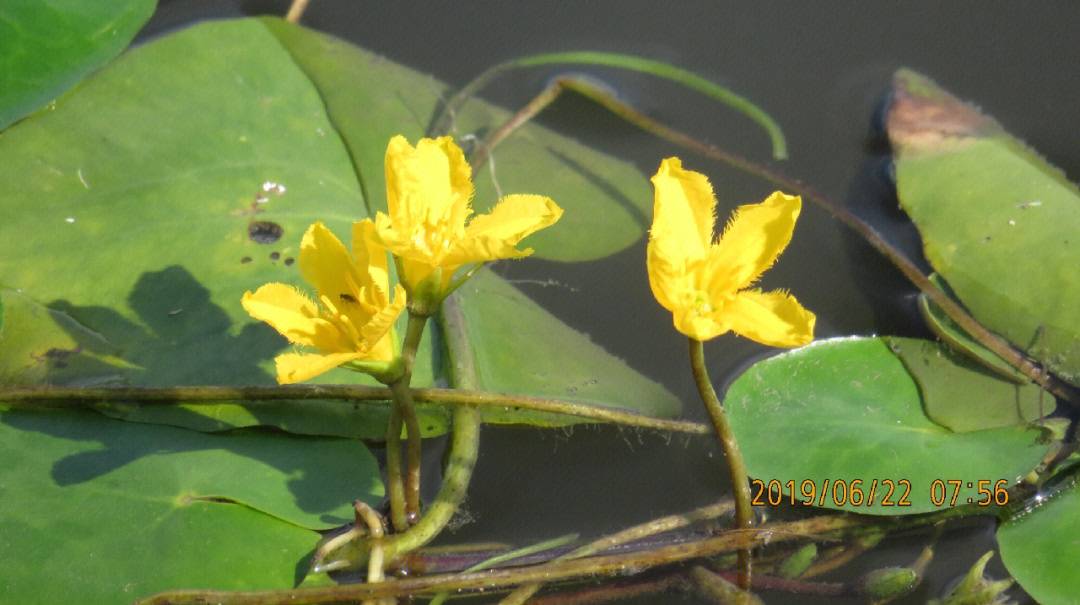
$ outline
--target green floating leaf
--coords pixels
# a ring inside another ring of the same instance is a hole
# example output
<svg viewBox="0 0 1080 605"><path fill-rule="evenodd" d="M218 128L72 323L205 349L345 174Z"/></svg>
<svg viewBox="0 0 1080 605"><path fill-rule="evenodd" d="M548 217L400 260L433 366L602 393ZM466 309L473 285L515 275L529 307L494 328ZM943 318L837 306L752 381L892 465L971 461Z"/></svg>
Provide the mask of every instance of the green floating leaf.
<svg viewBox="0 0 1080 605"><path fill-rule="evenodd" d="M1056 408L1056 402L1051 395L1040 396L1042 390L1032 383L1020 384L1006 380L951 349L929 341L897 338L886 338L887 342L918 385L924 404L924 411L930 420L955 432L965 432L1027 424L1052 413Z"/></svg>
<svg viewBox="0 0 1080 605"><path fill-rule="evenodd" d="M12 127L0 141L0 154L11 159L0 168L0 186L7 194L0 214L0 280L69 318L71 329L96 333L115 353L115 364L78 375L78 382L120 382L137 385L266 384L274 382L273 356L290 348L272 329L249 318L238 303L243 292L274 281L306 288L295 263L302 232L317 219L344 236L353 221L368 215L361 189L372 191L373 204L384 204L382 160L389 136L401 132L418 137L444 86L339 41L272 19L204 23L132 50L73 91L52 110ZM541 129L527 129L517 139L530 142L529 162L501 161L502 170L566 188L548 192L567 208L564 223L594 235L563 235L555 247L581 259L606 254L637 240L648 218L639 207L620 203L648 204L647 183L629 164L614 161ZM209 431L260 424L303 433L382 438L387 415L386 406L315 402L266 405L102 406L104 412L133 421L163 423ZM605 356L609 361L538 370L554 376L572 367L561 383L545 378L489 379L513 392L557 396L604 405L616 404L663 415L677 408L673 396ZM414 377L415 386L431 385L439 368L436 338L423 340ZM447 414L438 406L420 406L421 427L428 436L447 430ZM460 119L494 124L508 115L478 102L460 113ZM577 334L549 317L531 339L544 344L547 333ZM372 382L354 373L339 369L319 377L324 383ZM21 378L17 384L72 383L77 379L56 373ZM49 351L43 331L21 335L20 348ZM593 385L617 366L618 383L642 386L642 391ZM498 336L478 334L476 346L501 346ZM517 324L511 316L489 329L506 331ZM556 170L552 157L574 165ZM477 355L497 356L495 348ZM512 414L493 414L509 422ZM530 363L544 355L529 353Z"/></svg>
<svg viewBox="0 0 1080 605"><path fill-rule="evenodd" d="M52 101L92 71L116 56L130 41L155 10L155 0L96 0L92 2L81 0L10 0L0 4L0 130Z"/></svg>
<svg viewBox="0 0 1080 605"><path fill-rule="evenodd" d="M306 527L327 528L353 517L348 502L358 497L374 504L383 494L375 458L356 440L294 437L267 433L203 434L170 427L137 425L82 411L50 412L3 411L0 417L0 523L5 529L0 545L0 582L6 596L18 602L67 603L77 594L79 604L123 604L154 592L177 587L228 589L284 588L294 585L319 535Z"/></svg>
<svg viewBox="0 0 1080 605"><path fill-rule="evenodd" d="M999 527L997 538L1002 559L1009 572L1031 596L1043 605L1062 605L1075 603L1080 590L1080 575L1076 571L1076 563L1080 558L1080 488L1074 478L1064 480L1068 483L1052 491L1043 502L1014 516Z"/></svg>
<svg viewBox="0 0 1080 605"><path fill-rule="evenodd" d="M535 249L537 257L566 261L595 259L618 252L640 239L651 221L652 191L646 178L631 164L602 154L530 122L494 150L495 175L501 194L522 193L548 195L566 211L557 224L528 238L524 244ZM384 158L388 139L401 133L413 143L423 135L450 93L445 84L337 39L271 17L263 20L321 92L329 115L349 149L356 171L361 177L370 212L385 211ZM468 103L456 115L455 140L468 150L464 135L474 134L482 139L509 118L511 113L479 100ZM474 209L479 213L487 212L498 199L487 165L475 175Z"/></svg>
<svg viewBox="0 0 1080 605"><path fill-rule="evenodd" d="M18 384L118 381L137 385L274 384L273 356L292 347L269 327L249 318L240 305L242 293L274 280L306 288L295 263L302 233L318 219L347 240L352 221L366 215L359 185L343 143L328 120L319 93L259 20L206 23L131 50L75 89L52 110L15 125L0 138L0 188L6 195L0 210L0 281L68 318L49 331L20 330L9 325L3 347L28 352L75 350L82 333L93 332L123 361L100 367L100 372L23 374ZM133 420L170 423L207 431L263 423L299 432L368 437L385 435L386 406L286 402L247 410L239 406L117 407L110 411ZM432 384L432 347L427 338L415 371L417 385ZM445 431L445 413L427 406L421 422L430 434ZM319 378L330 383L365 382L354 372L338 369ZM59 331L72 332L65 345L54 344Z"/></svg>
<svg viewBox="0 0 1080 605"><path fill-rule="evenodd" d="M978 493L978 482L1005 480L1011 485L1038 463L1049 447L1039 442L1040 431L1019 427L1007 427L955 434L927 419L918 385L883 338L849 338L823 341L757 363L732 384L724 400L750 475L764 481L794 482L796 500L805 500L800 495L803 482L813 487L815 505L870 514L897 515L931 512L949 504L935 504L942 494L932 492L934 480L962 482L956 504L986 498ZM972 370L956 365L951 378L960 384L972 378ZM862 503L850 504L851 484L861 480ZM882 503L890 485L894 485L890 506ZM969 399L973 415L978 413L979 400ZM911 486L904 505L899 504L907 489L902 480ZM954 486L946 484L948 500L952 498ZM873 503L868 494L876 481Z"/></svg>
<svg viewBox="0 0 1080 605"><path fill-rule="evenodd" d="M540 396L604 407L614 407L651 416L668 417L676 415L681 409L681 402L661 385L639 374L592 342L584 335L570 328L493 273L483 270L465 283L457 293L473 358L469 360L475 371L479 389ZM565 425L583 420L563 415L523 410L485 408L482 412L484 421L500 423L525 423L537 425Z"/></svg>
<svg viewBox="0 0 1080 605"><path fill-rule="evenodd" d="M899 70L894 79L895 97L887 119L889 136L894 147L898 197L922 235L927 258L977 320L1002 335L1034 359L1043 360L1056 375L1080 385L1080 307L1074 294L1080 290L1080 212L1080 192L1062 173L1004 131L996 121L945 92L928 79L908 70Z"/></svg>
<svg viewBox="0 0 1080 605"><path fill-rule="evenodd" d="M927 325L939 338L951 347L978 362L985 367L1014 382L1021 383L1031 382L1026 376L992 351L988 349L976 340L945 314L941 308L923 293L919 297L919 310ZM929 280L949 294L948 287L937 274L932 274Z"/></svg>

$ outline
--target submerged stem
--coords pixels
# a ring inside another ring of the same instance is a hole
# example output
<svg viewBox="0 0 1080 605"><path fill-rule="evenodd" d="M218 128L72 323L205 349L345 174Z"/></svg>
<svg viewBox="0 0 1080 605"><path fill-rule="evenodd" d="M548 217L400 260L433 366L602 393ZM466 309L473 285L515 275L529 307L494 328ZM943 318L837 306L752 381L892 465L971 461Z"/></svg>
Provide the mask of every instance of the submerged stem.
<svg viewBox="0 0 1080 605"><path fill-rule="evenodd" d="M709 414L725 455L727 463L735 504L735 527L739 529L750 529L753 524L753 512L751 504L751 492L748 475L735 437L722 406L716 395L706 370L702 342L693 338L689 338L689 352L693 376L704 405ZM751 571L751 557L748 549L740 549L738 553L738 564L741 573L740 586L744 589L750 589Z"/></svg>
<svg viewBox="0 0 1080 605"><path fill-rule="evenodd" d="M722 502L685 513L656 519L618 532L589 543L553 560L560 561L588 556L609 549L654 535L682 528L703 520L713 519L731 510L732 506L730 502ZM524 603L542 587L542 583L532 583L519 587L501 601L499 605L510 605Z"/></svg>
<svg viewBox="0 0 1080 605"><path fill-rule="evenodd" d="M626 575L628 569L641 570L769 543L779 543L854 528L864 522L856 517L829 515L800 520L756 529L726 532L720 535L693 542L687 542L639 552L607 555L530 566L457 574L442 574L377 583L354 584L302 589L235 592L200 590L178 590L161 593L138 601L136 605L183 605L212 602L221 605L268 605L338 603L377 597L418 595L446 590L491 590L540 581L549 582L616 574ZM398 538L418 529L430 513L420 523Z"/></svg>

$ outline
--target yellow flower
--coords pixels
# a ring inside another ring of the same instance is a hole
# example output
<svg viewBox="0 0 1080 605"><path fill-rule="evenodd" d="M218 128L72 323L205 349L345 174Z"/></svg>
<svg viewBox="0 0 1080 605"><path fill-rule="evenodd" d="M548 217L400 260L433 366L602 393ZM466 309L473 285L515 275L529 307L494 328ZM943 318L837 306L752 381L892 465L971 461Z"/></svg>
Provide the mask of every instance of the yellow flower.
<svg viewBox="0 0 1080 605"><path fill-rule="evenodd" d="M675 328L695 340L708 340L729 330L763 344L779 347L792 347L806 344L812 340L815 317L786 292L778 291L764 293L757 289L749 289L759 276L770 267L789 242L801 207L801 198L775 192L762 203L738 207L719 239L713 242L716 200L709 182L703 174L683 169L679 158L670 158L663 161L658 172L652 179L655 189L654 215L647 252L647 265L651 288L661 305L673 312Z"/></svg>
<svg viewBox="0 0 1080 605"><path fill-rule="evenodd" d="M318 305L296 289L286 284L270 283L262 286L254 293L246 292L241 303L251 316L268 323L293 343L317 349L322 352L282 354L275 359L279 383L286 384L308 379L346 363L376 373L388 371L397 360L392 327L405 305L404 291L400 285L395 285L393 303L389 298L386 250L373 239L374 225L370 219L354 223L352 230L352 257L336 236L320 222L313 224L303 236L298 261L301 276L318 291Z"/></svg>
<svg viewBox="0 0 1080 605"><path fill-rule="evenodd" d="M474 191L471 179L471 169L462 152L449 137L420 140L414 149L403 136L396 136L389 143L385 160L388 214L378 213L376 219L377 239L399 259L400 277L410 295L424 298L424 304L437 304L448 290L456 269L464 265L504 258L522 257L532 253L532 249L518 250L514 247L524 237L555 222L563 212L550 198L537 195L512 195L501 198L489 214L476 216L466 225L467 218L472 214L471 201Z"/></svg>

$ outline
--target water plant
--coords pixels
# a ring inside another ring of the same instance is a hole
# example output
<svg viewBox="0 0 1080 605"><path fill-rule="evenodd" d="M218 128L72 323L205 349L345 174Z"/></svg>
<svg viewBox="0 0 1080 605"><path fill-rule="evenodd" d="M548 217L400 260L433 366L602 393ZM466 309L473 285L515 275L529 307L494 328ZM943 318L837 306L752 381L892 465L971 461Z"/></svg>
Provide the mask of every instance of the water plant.
<svg viewBox="0 0 1080 605"><path fill-rule="evenodd" d="M776 159L790 154L778 124L750 101L689 72L651 59L591 52L537 54L493 67L458 92L342 41L274 17L204 22L118 54L152 12L153 1L114 0L82 13L60 1L66 45L51 65L19 59L42 51L35 36L4 36L15 73L0 96L0 386L0 470L2 585L26 602L171 603L369 602L483 591L510 603L533 599L606 600L665 590L697 591L712 600L756 602L764 591L882 600L914 592L933 562L935 537L924 535L920 556L827 583L819 578L903 531L974 517L994 518L1001 558L1018 584L1041 603L1068 602L1076 593L1076 351L1076 187L991 119L910 69L897 72L884 122L894 152L897 195L921 235L932 276L859 217L802 182L660 123L586 77L562 76L514 114L475 98L485 83L514 71L547 65L634 70L705 94L761 127ZM642 240L649 228L649 244L636 267L689 343L691 374L719 434L735 497L582 540L572 536L526 544L427 548L453 520L469 490L484 423L523 424L537 428L599 422L712 439L710 427L679 419L680 399L545 310L483 263L526 256L574 263L610 256ZM892 336L813 339L816 317L785 291L760 292L755 282L789 244L804 202L820 205L890 259L921 293L923 314L940 340ZM662 157L652 188L638 169L534 123L531 119L566 91L581 93L646 131L682 147L703 171L713 158L782 189L759 204L742 205L716 239L717 199L708 177ZM707 374L702 342L729 332L787 351L750 365L718 396ZM1009 585L986 578L984 556L941 602L998 602ZM424 503L420 473L427 436L449 434L437 493ZM44 11L22 4L1 14L22 33L52 25Z"/></svg>

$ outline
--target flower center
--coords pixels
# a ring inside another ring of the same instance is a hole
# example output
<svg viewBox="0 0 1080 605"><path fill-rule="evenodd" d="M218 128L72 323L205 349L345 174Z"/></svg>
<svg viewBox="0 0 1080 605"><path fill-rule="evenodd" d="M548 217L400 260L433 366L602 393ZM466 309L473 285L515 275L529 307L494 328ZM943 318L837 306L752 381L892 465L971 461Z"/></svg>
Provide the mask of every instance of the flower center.
<svg viewBox="0 0 1080 605"><path fill-rule="evenodd" d="M414 248L427 254L432 256L444 254L451 246L450 227L444 222L440 221L432 225L422 226L418 226L414 231L411 241Z"/></svg>
<svg viewBox="0 0 1080 605"><path fill-rule="evenodd" d="M691 293L692 301L690 306L695 314L700 316L710 314L715 310L714 306L707 293L699 290Z"/></svg>

